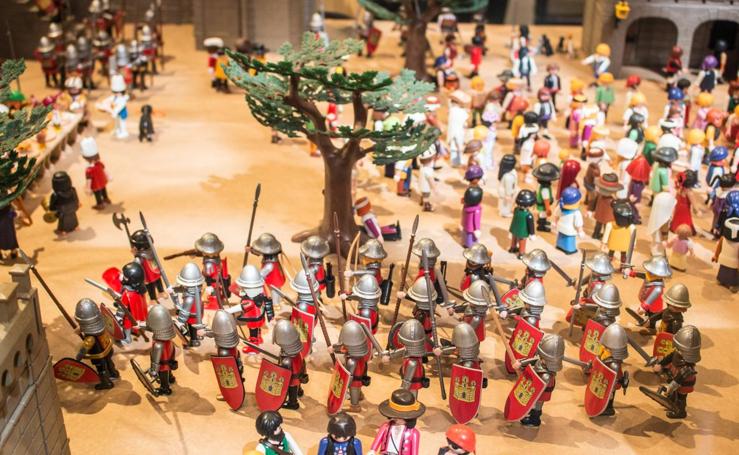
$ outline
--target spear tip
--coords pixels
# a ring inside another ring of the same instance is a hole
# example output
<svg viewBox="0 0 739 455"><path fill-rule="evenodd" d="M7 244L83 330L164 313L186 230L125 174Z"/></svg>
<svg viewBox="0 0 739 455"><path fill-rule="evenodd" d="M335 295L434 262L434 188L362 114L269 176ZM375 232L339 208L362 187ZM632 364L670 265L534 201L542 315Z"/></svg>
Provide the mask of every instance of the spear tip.
<svg viewBox="0 0 739 455"><path fill-rule="evenodd" d="M419 217L418 213L415 217L412 228L412 235L415 236L416 234L419 222Z"/></svg>
<svg viewBox="0 0 739 455"><path fill-rule="evenodd" d="M259 199L261 191L261 183L258 183L256 187L255 194L255 201Z"/></svg>

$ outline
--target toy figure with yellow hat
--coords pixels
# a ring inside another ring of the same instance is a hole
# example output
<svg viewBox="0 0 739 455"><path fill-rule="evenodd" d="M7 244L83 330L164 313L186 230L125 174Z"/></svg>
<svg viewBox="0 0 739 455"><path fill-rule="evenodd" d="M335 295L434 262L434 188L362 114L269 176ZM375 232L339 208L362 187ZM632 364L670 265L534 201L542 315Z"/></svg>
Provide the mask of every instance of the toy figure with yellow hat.
<svg viewBox="0 0 739 455"><path fill-rule="evenodd" d="M705 92L701 92L696 99L696 104L698 108L695 119L693 123L692 127L702 130L705 130L708 124L707 115L711 108L714 101L714 98L712 94Z"/></svg>
<svg viewBox="0 0 739 455"><path fill-rule="evenodd" d="M470 88L472 89L471 104L472 113L471 126L474 128L478 123L478 118L480 123L482 123L482 118L488 96L485 90L485 81L479 76L473 76L470 82Z"/></svg>
<svg viewBox="0 0 739 455"><path fill-rule="evenodd" d="M632 115L636 113L640 114L644 117L643 124L645 128L648 124L649 115L646 97L642 92L637 92L632 95L629 106L624 112L622 118L625 132L629 130L629 121Z"/></svg>
<svg viewBox="0 0 739 455"><path fill-rule="evenodd" d="M662 135L662 129L657 125L653 125L648 127L644 130L644 146L642 150L642 154L646 159L650 166L653 164L652 154L656 148L661 135Z"/></svg>
<svg viewBox="0 0 739 455"><path fill-rule="evenodd" d="M595 101L599 108L604 112L606 116L610 107L613 103L615 99L615 94L612 85L614 78L613 73L605 72L599 75L595 95Z"/></svg>
<svg viewBox="0 0 739 455"><path fill-rule="evenodd" d="M590 66L592 69L594 79L598 80L601 74L607 72L611 62L610 60L611 50L610 46L605 43L599 43L595 48L595 52L581 61L581 64Z"/></svg>

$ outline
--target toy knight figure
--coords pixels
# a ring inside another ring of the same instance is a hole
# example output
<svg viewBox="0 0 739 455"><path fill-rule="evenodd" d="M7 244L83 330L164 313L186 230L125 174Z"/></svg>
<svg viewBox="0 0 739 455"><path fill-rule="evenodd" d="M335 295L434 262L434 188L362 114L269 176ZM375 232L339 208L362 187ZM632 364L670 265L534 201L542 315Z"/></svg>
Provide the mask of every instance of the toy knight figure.
<svg viewBox="0 0 739 455"><path fill-rule="evenodd" d="M492 270L490 267L491 258L490 253L483 244L477 243L468 248L463 251L463 255L466 260L464 275L461 282L459 290L464 291L469 288L472 282L479 280L487 280L492 274Z"/></svg>
<svg viewBox="0 0 739 455"><path fill-rule="evenodd" d="M239 305L228 310L231 313L241 313L237 318L238 322L245 324L249 330L249 342L258 346L262 344L262 337L261 332L262 328L265 324L265 319L269 322L275 317L272 301L264 294L265 284L258 270L255 266L247 264L242 270L235 283L238 290L238 295L240 299ZM243 348L244 353L257 353L253 348L247 346Z"/></svg>
<svg viewBox="0 0 739 455"><path fill-rule="evenodd" d="M585 286L579 302L573 302L573 308L569 310L566 316L566 321L570 322L571 318L575 318L574 324L584 327L588 319L592 318L594 313L593 308L587 305L593 303L594 294L611 279L615 270L611 263L610 259L606 253L598 252L589 256L585 262L585 267L590 271L581 281L580 286Z"/></svg>
<svg viewBox="0 0 739 455"><path fill-rule="evenodd" d="M620 315L620 309L622 302L618 288L612 283L605 283L593 295L592 300L597 306L593 320L605 327L607 327L616 322L616 318Z"/></svg>
<svg viewBox="0 0 739 455"><path fill-rule="evenodd" d="M255 424L257 432L261 437L257 446L257 451L266 455L303 455L303 453L292 436L282 428L283 420L282 416L276 411L264 411L258 415Z"/></svg>
<svg viewBox="0 0 739 455"><path fill-rule="evenodd" d="M672 277L672 271L667 260L664 256L658 255L651 258L643 263L644 272L637 272L632 269L629 273L629 276L643 279L644 281L639 291L639 300L641 304L638 313L644 315L649 318L654 314L663 310L663 305L662 294L664 290L664 280ZM654 328L654 323L651 323L650 328Z"/></svg>
<svg viewBox="0 0 739 455"><path fill-rule="evenodd" d="M131 262L123 267L121 271L120 278L121 287L120 291L121 295L120 304L126 307L127 311L121 308L118 316L122 320L125 336L123 342L127 344L131 343L131 335L134 331L137 336L139 330L138 323L146 321L148 310L144 295L144 280L145 276L143 268L136 262ZM133 321L129 316L134 317Z"/></svg>
<svg viewBox="0 0 739 455"><path fill-rule="evenodd" d="M521 260L526 268L525 273L520 282L523 287L527 286L532 281L543 281L544 277L549 269L551 268L551 263L545 251L540 249L535 249L521 256Z"/></svg>
<svg viewBox="0 0 739 455"><path fill-rule="evenodd" d="M290 381L288 387L287 398L282 407L295 410L299 409L298 397L302 395L302 389L301 385L307 383L309 378L306 372L305 362L301 353L303 349L300 336L294 325L289 320L278 320L273 329L273 343L280 347L279 361L279 365L291 371Z"/></svg>
<svg viewBox="0 0 739 455"><path fill-rule="evenodd" d="M344 367L349 374L350 382L348 386L351 406L352 411L357 412L361 410L359 403L363 398L361 390L362 386L369 386L371 379L368 373L368 362L371 356L370 342L379 347L379 344L375 339L369 340L367 329L358 322L353 320L348 320L343 325L340 331L338 342L329 348L329 352L343 354L345 359L344 362Z"/></svg>
<svg viewBox="0 0 739 455"><path fill-rule="evenodd" d="M198 329L203 328L202 319L203 312L202 295L202 285L206 282L199 268L195 263L188 262L181 270L176 279L178 285L182 287L182 298L181 307L177 308L178 312L178 319L179 323L185 325L189 333L189 347L196 347L201 345L200 341L201 337L198 333Z"/></svg>
<svg viewBox="0 0 739 455"><path fill-rule="evenodd" d="M380 426L367 455L382 455L386 454L409 455L418 455L420 451L420 432L415 428L417 419L425 413L425 407L422 403L418 402L416 397L408 391L403 389L399 389L392 392L390 399L383 401L379 406L379 412L389 420Z"/></svg>
<svg viewBox="0 0 739 455"><path fill-rule="evenodd" d="M653 368L658 372L664 371L670 382L665 386L661 386L657 393L651 392L664 400L659 400L660 404L669 403L667 418L680 419L687 417L687 395L694 391L697 372L694 365L700 361L701 336L699 330L692 325L688 325L678 330L673 339L675 350L666 356ZM646 392L644 387L639 388L654 400L653 395Z"/></svg>
<svg viewBox="0 0 739 455"><path fill-rule="evenodd" d="M161 276L161 272L154 258L146 233L142 230L137 230L131 236L130 242L131 244L131 251L134 256L134 261L138 263L142 268L144 272L144 281L148 294L150 300L157 302L158 294L164 292Z"/></svg>
<svg viewBox="0 0 739 455"><path fill-rule="evenodd" d="M282 252L282 248L280 243L271 233L262 233L251 245L246 247L255 254L262 257L260 273L267 287L281 289L286 281L286 276L279 257ZM279 307L280 301L280 296L278 292L270 292L271 294L274 307Z"/></svg>
<svg viewBox="0 0 739 455"><path fill-rule="evenodd" d="M537 349L537 357L532 358L533 362L532 370L544 381L545 387L538 399L526 416L520 421L522 425L532 427L539 427L541 424L541 418L543 405L548 401L550 401L552 393L556 385L556 373L562 370L565 347L565 343L561 336L552 334L545 334L542 339Z"/></svg>
<svg viewBox="0 0 739 455"><path fill-rule="evenodd" d="M79 325L80 333L82 337L82 343L76 356L76 361L84 358L90 360L96 368L100 379L99 383L94 386L96 390L112 389L114 385L111 379L116 379L120 377L112 359L113 353L113 341L106 329L106 324L97 305L91 299L83 298L77 304L75 310L75 319Z"/></svg>
<svg viewBox="0 0 739 455"><path fill-rule="evenodd" d="M397 338L402 348L388 352L390 356L403 355L403 362L400 369L400 375L402 379L401 388L408 390L416 397L420 388L429 388L430 382L426 376L422 359L426 358L428 352L426 348L428 342L424 327L417 319L409 319L402 323L398 332Z"/></svg>
<svg viewBox="0 0 739 455"><path fill-rule="evenodd" d="M662 311L654 314L647 319L640 321L638 325L656 327L657 333L657 337L654 344L653 356L662 358L671 352L674 347L672 340L673 336L683 327L684 317L684 313L692 306L690 300L688 288L683 283L679 283L672 286L664 293L663 300L666 306ZM656 321L660 321L658 326L656 326Z"/></svg>
<svg viewBox="0 0 739 455"><path fill-rule="evenodd" d="M419 258L419 264L417 278L422 278L425 270L421 260L424 250L428 261L430 278L434 285L434 290L436 293L436 303L449 302L448 291L446 285L446 278L443 271L446 268L445 261L441 261L441 271L436 265L436 259L440 256L440 252L432 239L424 238L416 242L412 249L412 253Z"/></svg>
<svg viewBox="0 0 739 455"><path fill-rule="evenodd" d="M320 286L320 290L325 291L327 297L332 298L335 296L335 277L333 276L330 263L324 267L324 259L329 253L330 247L327 241L316 235L313 235L304 240L300 245L301 252L308 259L309 268L312 273L315 280Z"/></svg>
<svg viewBox="0 0 739 455"><path fill-rule="evenodd" d="M617 323L613 323L607 327L601 336L600 341L602 348L599 358L602 363L616 373L615 382L608 403L600 416L612 416L616 414L613 405L616 391L623 388L625 390L629 384L629 374L622 371L622 366L623 362L628 356L628 336L624 328Z"/></svg>
<svg viewBox="0 0 739 455"><path fill-rule="evenodd" d="M218 299L221 298L224 302L230 295L230 291L231 277L228 272L228 265L227 258L221 259L220 254L224 250L224 245L217 235L209 232L204 234L195 242L194 246L197 253L203 258L202 273L205 278L207 289L209 295L207 309L218 309ZM220 297L217 296L219 292Z"/></svg>
<svg viewBox="0 0 739 455"><path fill-rule="evenodd" d="M150 355L150 367L148 371L148 375L159 382L160 387L155 390L156 395L171 395L172 391L169 385L175 382L175 378L172 372L178 368L178 363L176 359L176 350L174 342L172 341L175 336L175 326L166 308L160 304L156 304L150 309L146 322L146 326L152 333L153 340Z"/></svg>
<svg viewBox="0 0 739 455"><path fill-rule="evenodd" d="M358 316L368 319L370 323L371 334L375 334L377 330L379 322L378 308L378 304L382 295L382 292L374 275L364 274L353 284L351 295L347 296L345 300L354 300L358 302L357 309Z"/></svg>
<svg viewBox="0 0 739 455"><path fill-rule="evenodd" d="M54 50L54 46L50 39L46 36L42 36L38 46L34 53L34 57L40 61L42 70L44 74L46 87L57 87L59 83L57 75L59 71L58 64Z"/></svg>
<svg viewBox="0 0 739 455"><path fill-rule="evenodd" d="M80 144L81 154L88 163L88 167L85 171L86 178L88 183L87 187L94 195L96 203L93 208L97 210L103 209L107 205L111 203L110 199L108 198L106 186L108 181L108 177L104 165L100 159L97 143L93 137L88 136L81 139Z"/></svg>
<svg viewBox="0 0 739 455"><path fill-rule="evenodd" d="M232 315L224 310L217 310L212 321L211 330L205 334L213 337L216 345L216 357L234 357L237 371L241 378L241 387L243 391L243 365L238 348L239 341L239 336L236 323ZM217 398L223 400L223 394ZM239 379L233 378L234 382ZM221 384L219 379L219 386Z"/></svg>
<svg viewBox="0 0 739 455"><path fill-rule="evenodd" d="M392 264L387 279L383 278L382 273L382 261L388 256L380 240L374 239L368 239L358 250L360 261L360 265L363 269L352 271L346 271L345 275L349 276L362 275L373 275L382 292L381 303L385 305L389 303L389 293L392 288Z"/></svg>
<svg viewBox="0 0 739 455"><path fill-rule="evenodd" d="M330 418L327 427L327 436L321 439L318 449L317 455L362 455L362 443L360 439L356 437L357 428L354 419L348 414L344 412L340 412ZM368 44L368 56L372 56L369 53L369 41Z"/></svg>
<svg viewBox="0 0 739 455"><path fill-rule="evenodd" d="M489 306L485 296L490 291L490 287L488 283L482 280L475 280L463 293L463 298L468 304L464 314L463 320L473 329L479 342L485 341L486 331L485 323ZM457 345L453 339L453 344Z"/></svg>

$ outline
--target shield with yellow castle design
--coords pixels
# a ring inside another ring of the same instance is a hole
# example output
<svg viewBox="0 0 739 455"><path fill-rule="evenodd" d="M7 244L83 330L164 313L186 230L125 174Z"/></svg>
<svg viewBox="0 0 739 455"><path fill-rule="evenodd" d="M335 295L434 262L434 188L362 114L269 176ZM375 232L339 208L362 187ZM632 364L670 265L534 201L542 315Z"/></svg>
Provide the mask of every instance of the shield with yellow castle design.
<svg viewBox="0 0 739 455"><path fill-rule="evenodd" d="M53 367L54 377L61 380L78 383L83 383L87 384L100 382L100 379L97 373L89 366L81 362L71 358L63 358L54 364Z"/></svg>
<svg viewBox="0 0 739 455"><path fill-rule="evenodd" d="M673 334L666 332L660 332L656 334L654 342L653 351L652 355L655 357L665 357L674 350L673 341Z"/></svg>
<svg viewBox="0 0 739 455"><path fill-rule="evenodd" d="M124 330L109 307L107 307L104 303L100 303L100 311L102 316L105 323L106 329L110 335L112 337L117 340L123 340L125 336Z"/></svg>
<svg viewBox="0 0 739 455"><path fill-rule="evenodd" d="M345 397L347 389L351 380L351 376L350 373L338 359L335 363L332 377L329 386L327 402L327 410L329 415L335 414L341 410Z"/></svg>
<svg viewBox="0 0 739 455"><path fill-rule="evenodd" d="M585 392L584 403L588 416L593 417L600 415L606 409L616 383L617 376L617 372L605 365L599 357L594 357L592 366Z"/></svg>
<svg viewBox="0 0 739 455"><path fill-rule="evenodd" d="M582 335L579 353L579 359L584 362L590 362L594 358L600 354L601 345L600 344L600 338L605 329L603 325L591 319L586 324Z"/></svg>
<svg viewBox="0 0 739 455"><path fill-rule="evenodd" d="M223 398L233 410L237 410L242 406L245 396L244 384L241 375L238 370L238 365L235 357L231 356L211 356L211 359L218 384Z"/></svg>
<svg viewBox="0 0 739 455"><path fill-rule="evenodd" d="M530 365L527 365L513 387L507 398L504 410L504 416L507 421L519 421L527 415L534 406L546 389L547 383L533 369Z"/></svg>
<svg viewBox="0 0 739 455"><path fill-rule="evenodd" d="M303 346L301 353L304 358L310 354L311 350L315 320L315 315L306 312L301 310L296 307L292 307L292 311L290 320L297 330L300 336L300 339Z"/></svg>
<svg viewBox="0 0 739 455"><path fill-rule="evenodd" d="M465 424L470 421L477 415L481 400L481 392L484 375L483 370L476 368L471 368L456 364L453 364L449 389L449 405L451 413L455 420L461 424Z"/></svg>
<svg viewBox="0 0 739 455"><path fill-rule="evenodd" d="M517 317L518 321L509 341L510 346L515 359L510 358L506 349L505 362L505 367L509 374L516 373L512 366L513 360L518 360L533 357L537 352L538 345L543 336L543 332L523 318Z"/></svg>
<svg viewBox="0 0 739 455"><path fill-rule="evenodd" d="M259 372L256 383L255 392L256 403L260 411L276 411L280 409L285 400L290 382L292 371L274 363L266 359L262 359Z"/></svg>

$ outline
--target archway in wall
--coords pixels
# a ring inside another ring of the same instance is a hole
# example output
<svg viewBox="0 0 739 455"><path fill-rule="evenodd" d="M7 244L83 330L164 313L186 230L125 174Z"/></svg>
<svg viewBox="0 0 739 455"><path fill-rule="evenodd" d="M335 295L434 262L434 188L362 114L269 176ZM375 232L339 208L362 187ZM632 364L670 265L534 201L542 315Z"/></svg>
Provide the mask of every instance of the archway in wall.
<svg viewBox="0 0 739 455"><path fill-rule="evenodd" d="M649 17L638 19L630 24L626 34L623 63L626 66L639 66L658 71L664 66L670 54L672 48L677 42L677 27L672 21L664 18Z"/></svg>
<svg viewBox="0 0 739 455"><path fill-rule="evenodd" d="M727 57L724 78L730 80L736 77L737 72L739 65L739 23L732 21L718 20L705 22L696 28L693 36L691 52L689 63L690 68L699 68L705 56L714 52L717 40L723 40L728 44Z"/></svg>

